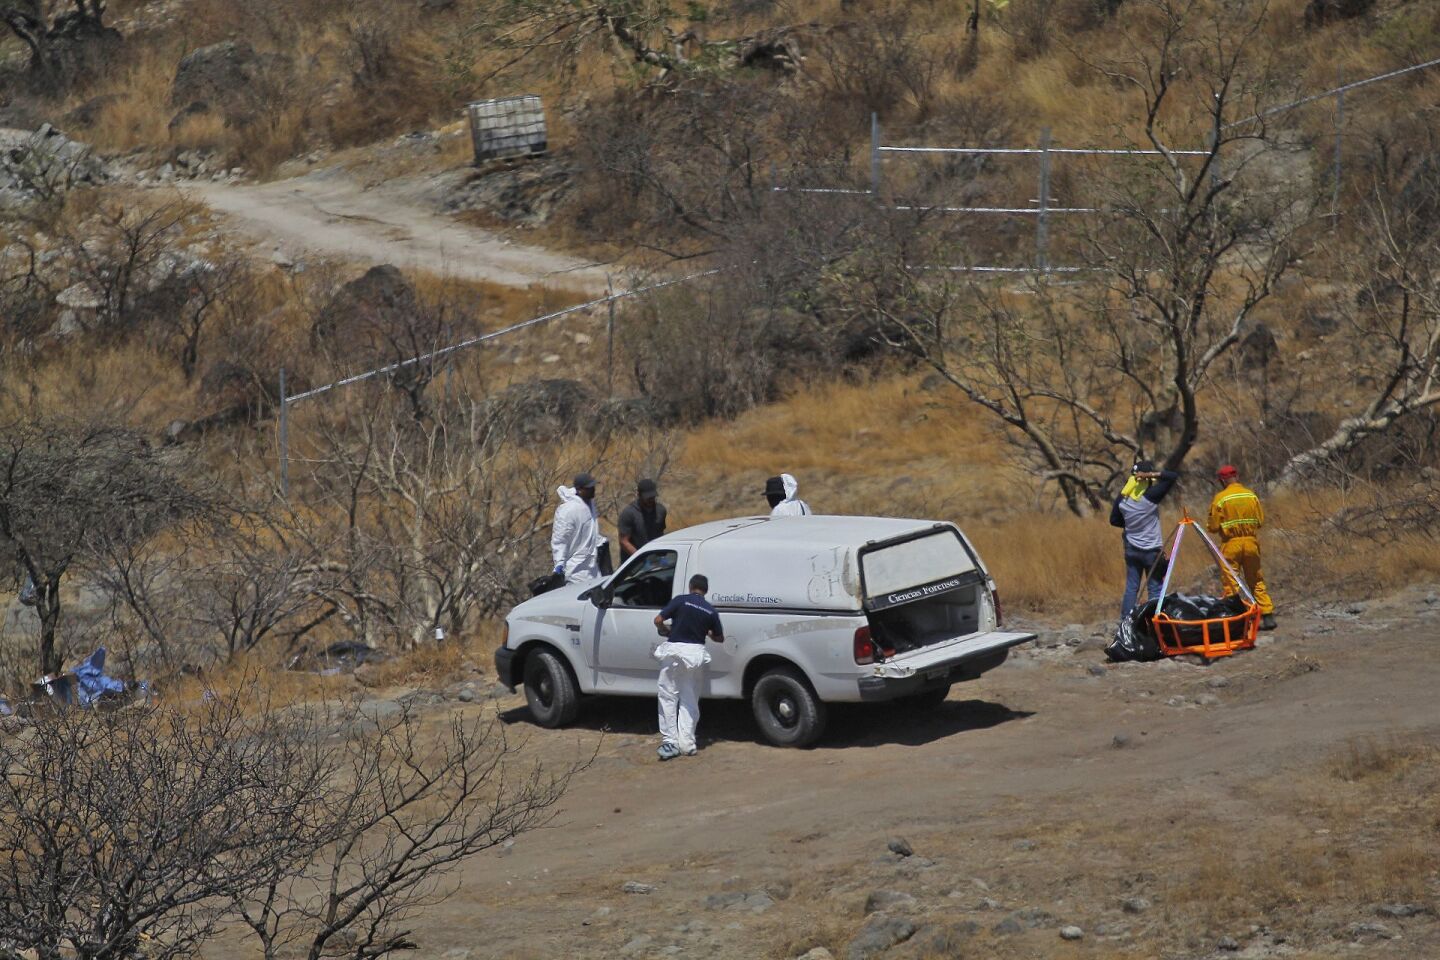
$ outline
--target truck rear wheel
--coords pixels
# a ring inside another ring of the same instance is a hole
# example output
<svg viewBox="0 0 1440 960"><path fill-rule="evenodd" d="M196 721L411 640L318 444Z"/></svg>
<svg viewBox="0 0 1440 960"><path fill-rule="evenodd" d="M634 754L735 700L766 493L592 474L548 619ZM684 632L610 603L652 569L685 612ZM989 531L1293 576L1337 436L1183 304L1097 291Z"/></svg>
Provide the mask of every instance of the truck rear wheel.
<svg viewBox="0 0 1440 960"><path fill-rule="evenodd" d="M535 649L526 657L523 674L526 700L535 722L542 727L557 728L570 723L578 715L579 701L575 681L568 665L553 651L546 649Z"/></svg>
<svg viewBox="0 0 1440 960"><path fill-rule="evenodd" d="M823 733L826 720L825 706L815 695L806 680L795 670L788 668L775 668L762 675L753 688L751 698L753 714L765 739L777 746L801 748L811 746Z"/></svg>

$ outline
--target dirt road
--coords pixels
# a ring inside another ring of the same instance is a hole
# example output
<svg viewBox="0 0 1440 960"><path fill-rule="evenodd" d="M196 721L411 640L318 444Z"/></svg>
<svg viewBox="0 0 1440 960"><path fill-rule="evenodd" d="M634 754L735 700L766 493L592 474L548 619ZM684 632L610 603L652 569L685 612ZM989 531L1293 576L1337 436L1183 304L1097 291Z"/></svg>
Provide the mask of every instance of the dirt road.
<svg viewBox="0 0 1440 960"><path fill-rule="evenodd" d="M416 268L442 275L519 287L538 284L582 292L602 293L607 279L601 266L539 248L516 244L495 234L447 218L407 195L398 182L367 189L340 168L331 168L288 180L248 186L196 181L182 186L183 193L228 217L242 231L292 257L307 254Z"/></svg>
<svg viewBox="0 0 1440 960"><path fill-rule="evenodd" d="M421 956L459 960L498 957L795 957L823 944L840 957L1194 957L1351 956L1440 957L1440 927L1426 905L1402 919L1380 917L1321 866L1343 851L1350 877L1369 877L1365 850L1385 851L1385 824L1368 815L1366 787L1333 779L1326 764L1357 737L1432 736L1440 727L1434 692L1440 685L1440 596L1415 592L1359 614L1338 607L1289 616L1267 646L1207 667L1178 662L1106 665L1094 636L1067 646L1064 632L1044 632L1040 646L953 693L939 712L923 716L901 707L839 709L820 748L801 752L759 746L743 705L706 703L700 757L660 765L654 757L654 707L649 701L594 701L570 731L535 729L519 698L502 701L503 716L531 755L558 762L590 751L605 730L598 761L576 781L554 826L467 865L460 890L420 932ZM1372 895L1378 899L1426 885L1427 904L1440 898L1440 877L1389 877L1395 869L1376 866ZM894 902L866 919L866 901L878 893ZM887 840L908 837L914 856L888 852ZM1265 900L1268 887L1282 886L1298 902ZM648 895L621 892L628 879L654 886ZM1084 938L1065 943L1058 930L1074 923ZM1318 844L1291 877L1286 864Z"/></svg>

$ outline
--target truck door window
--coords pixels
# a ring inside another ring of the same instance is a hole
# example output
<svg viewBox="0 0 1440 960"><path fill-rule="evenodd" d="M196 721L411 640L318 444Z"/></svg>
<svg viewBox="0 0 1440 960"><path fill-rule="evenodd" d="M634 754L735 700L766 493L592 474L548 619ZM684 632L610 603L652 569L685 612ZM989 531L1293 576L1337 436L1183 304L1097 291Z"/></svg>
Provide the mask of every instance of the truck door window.
<svg viewBox="0 0 1440 960"><path fill-rule="evenodd" d="M677 551L659 550L642 554L622 571L613 588L613 606L624 607L662 608L672 598L675 574L678 558Z"/></svg>

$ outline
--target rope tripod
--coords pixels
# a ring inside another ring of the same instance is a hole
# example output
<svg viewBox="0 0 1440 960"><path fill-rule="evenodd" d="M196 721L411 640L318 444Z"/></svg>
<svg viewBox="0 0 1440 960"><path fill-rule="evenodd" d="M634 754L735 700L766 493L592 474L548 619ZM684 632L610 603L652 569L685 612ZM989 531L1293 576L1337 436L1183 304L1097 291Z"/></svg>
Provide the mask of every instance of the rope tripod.
<svg viewBox="0 0 1440 960"><path fill-rule="evenodd" d="M1152 619L1152 624L1162 653L1168 656L1195 654L1211 659L1230 655L1238 651L1254 647L1261 619L1260 607L1244 578L1235 571L1203 527L1197 524L1186 510L1172 535L1166 558L1166 571ZM1164 613L1163 605L1176 569L1176 563L1186 530L1194 529L1208 548L1226 581L1236 584L1245 604L1245 611L1229 616L1193 620L1175 619ZM1198 643L1195 635L1198 627Z"/></svg>

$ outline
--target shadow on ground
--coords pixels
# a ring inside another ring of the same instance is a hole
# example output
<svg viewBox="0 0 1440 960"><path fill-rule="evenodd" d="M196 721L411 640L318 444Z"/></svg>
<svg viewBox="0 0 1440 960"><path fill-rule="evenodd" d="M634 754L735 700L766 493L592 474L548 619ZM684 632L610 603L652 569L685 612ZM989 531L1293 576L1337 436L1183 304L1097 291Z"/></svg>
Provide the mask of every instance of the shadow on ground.
<svg viewBox="0 0 1440 960"><path fill-rule="evenodd" d="M829 717L826 732L817 746L817 750L896 745L918 746L972 730L986 729L1031 716L1031 712L1014 710L1002 704L983 700L950 700L937 707L923 707L902 703L876 704L833 704L828 707ZM587 700L572 728L615 734L647 736L657 734L656 706L653 700L635 697L594 697ZM721 742L762 742L748 704L740 701L704 701L698 735L701 746ZM508 724L533 724L528 707L518 707L500 714L501 721Z"/></svg>

